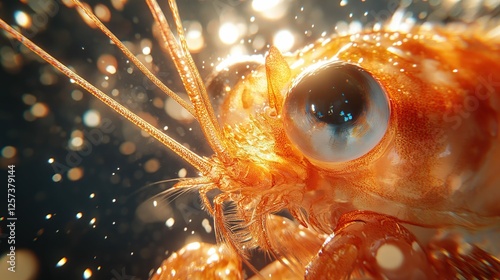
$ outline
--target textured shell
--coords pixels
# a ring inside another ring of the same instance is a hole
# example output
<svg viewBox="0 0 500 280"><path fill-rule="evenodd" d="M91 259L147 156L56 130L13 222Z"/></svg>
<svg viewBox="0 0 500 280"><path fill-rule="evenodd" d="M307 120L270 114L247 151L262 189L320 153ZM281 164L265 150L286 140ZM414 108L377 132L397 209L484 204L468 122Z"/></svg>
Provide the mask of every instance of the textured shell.
<svg viewBox="0 0 500 280"><path fill-rule="evenodd" d="M302 224L317 230L317 234L332 234L342 214L355 210L367 210L396 217L406 223L420 226L445 229L451 226L479 230L485 227L496 227L500 220L500 176L495 168L500 160L498 125L500 118L500 41L483 30L469 25L423 25L404 31L387 30L373 31L344 36L332 36L284 58L291 69L290 81L278 83L285 85L280 91L285 99L289 82L306 67L323 60L339 60L359 65L369 72L383 85L390 100L392 112L388 131L382 141L372 151L358 159L344 163L316 163L308 161L277 128L286 116L277 116L267 108L269 85L273 83L268 64L257 69L235 86L223 103L221 121L228 125L225 130L228 139L237 150L238 157L260 167L271 179L263 180L264 175L253 181L236 184L234 177L227 179L227 185L218 185L222 191L231 193L231 199L237 206L237 214L227 218L242 221L239 228L253 238L237 240L250 247L255 246L272 250L303 266L309 258L301 256L316 246L305 249L296 242L283 243L283 234L263 234L263 232L279 232L280 227L274 225L266 215L286 209ZM420 240L428 240L434 233L418 233ZM292 246L294 250L285 250L286 246Z"/></svg>

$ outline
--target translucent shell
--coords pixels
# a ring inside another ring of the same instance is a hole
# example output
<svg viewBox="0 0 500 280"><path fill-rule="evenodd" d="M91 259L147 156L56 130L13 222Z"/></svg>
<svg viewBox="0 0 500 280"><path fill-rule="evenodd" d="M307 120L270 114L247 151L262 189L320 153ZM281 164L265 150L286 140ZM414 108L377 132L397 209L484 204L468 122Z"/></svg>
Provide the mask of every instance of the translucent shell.
<svg viewBox="0 0 500 280"><path fill-rule="evenodd" d="M183 248L173 254L169 258L164 261L151 278L153 280L181 279L243 279L241 260L223 246L219 246L205 243L195 242L187 245Z"/></svg>
<svg viewBox="0 0 500 280"><path fill-rule="evenodd" d="M387 131L390 115L390 104L382 86L374 79L372 75L356 65L335 61L327 61L310 66L294 79L287 93L283 109L284 127L290 140L298 147L305 156L316 164L347 161L358 158L370 151L378 144Z"/></svg>
<svg viewBox="0 0 500 280"><path fill-rule="evenodd" d="M452 26L440 27L417 26L403 30L392 30L393 23L384 30L372 30L349 36L334 36L289 56L284 56L274 47L270 48L264 63L232 87L221 107L226 112L221 123L189 51L175 1L168 0L175 24L177 38L156 1L146 0L161 33L161 41L172 58L190 100L186 102L159 80L79 1L73 0L143 74L197 119L206 141L214 152L212 157L202 157L179 143L105 94L0 19L0 27L121 115L151 135L198 170L201 177L184 179L176 184L172 191L198 190L204 208L214 219L215 232L221 246L192 243L165 261L154 277L189 278L194 275L209 279L223 276L239 278L242 261L259 276L280 276L315 279L334 278L402 278L418 276L429 278L477 277L500 278L500 260L484 250L440 232L479 230L486 226L497 227L500 220L499 185L500 137L498 131L500 116L500 83L497 75L500 70L500 40L490 41L492 35L478 28L468 33L457 32ZM328 99L323 103L322 94L310 96L299 91L303 84L315 83L314 72L306 69L319 61L328 61L322 67L334 69L344 90L334 92L337 99ZM257 247L277 260L260 272L252 264L248 253ZM325 130L329 135L317 146L315 127L332 126ZM329 145L329 137L336 137L343 145ZM391 262L386 262L387 250L398 256ZM293 221L275 215L285 212ZM300 122L304 116L309 126ZM301 138L310 139L306 145ZM344 106L353 101L355 106ZM324 153L325 147L334 148Z"/></svg>

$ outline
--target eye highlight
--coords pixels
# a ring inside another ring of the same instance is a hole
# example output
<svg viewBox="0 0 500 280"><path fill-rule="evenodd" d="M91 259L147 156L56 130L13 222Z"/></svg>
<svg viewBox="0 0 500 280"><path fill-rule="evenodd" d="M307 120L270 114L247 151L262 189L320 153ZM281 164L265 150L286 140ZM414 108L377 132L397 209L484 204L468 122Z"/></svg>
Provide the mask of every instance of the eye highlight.
<svg viewBox="0 0 500 280"><path fill-rule="evenodd" d="M390 114L390 104L384 89L369 73L358 66L347 63L335 61L330 61L314 65L303 71L293 82L288 91L283 108L283 117L286 134L292 142L311 161L328 163L349 161L361 157L373 149L381 140L387 131Z"/></svg>

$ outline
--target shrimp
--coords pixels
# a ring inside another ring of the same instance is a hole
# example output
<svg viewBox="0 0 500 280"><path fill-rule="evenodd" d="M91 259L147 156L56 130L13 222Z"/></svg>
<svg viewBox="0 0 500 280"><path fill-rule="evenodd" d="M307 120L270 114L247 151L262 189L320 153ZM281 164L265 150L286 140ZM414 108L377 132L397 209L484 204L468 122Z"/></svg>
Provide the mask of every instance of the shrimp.
<svg viewBox="0 0 500 280"><path fill-rule="evenodd" d="M285 55L272 45L263 61L240 61L221 70L205 85L189 52L176 3L172 0L167 1L174 20L173 29L155 0L146 1L159 28L161 41L172 59L191 102L186 102L149 71L99 19L78 0L72 0L148 79L195 117L213 153L211 157L200 156L182 145L105 94L1 20L0 26L12 36L115 111L155 138L199 171L200 177L182 180L173 187L172 192L197 189L205 209L213 218L219 246L193 242L168 258L152 277L156 279L184 278L195 276L206 278L243 278L242 263L255 272L255 277L325 279L350 278L491 278L500 277L500 262L495 254L462 238L464 234L491 228L497 230L500 221L499 188L500 178L494 167L500 158L500 141L498 133L500 102L500 40L497 29L484 27L491 23L436 25L405 24L395 16L392 22L362 32L325 38L290 55ZM276 260L260 271L253 267L249 254L258 247ZM230 85L222 76L242 65L249 69L240 80ZM211 94L223 95L218 111L211 105Z"/></svg>

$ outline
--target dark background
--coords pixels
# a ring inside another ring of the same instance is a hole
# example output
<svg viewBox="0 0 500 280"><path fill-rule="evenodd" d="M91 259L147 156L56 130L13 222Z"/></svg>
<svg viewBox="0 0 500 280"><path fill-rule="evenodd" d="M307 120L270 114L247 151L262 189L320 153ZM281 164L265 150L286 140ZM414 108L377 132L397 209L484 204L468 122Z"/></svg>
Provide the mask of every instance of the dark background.
<svg viewBox="0 0 500 280"><path fill-rule="evenodd" d="M71 92L78 88L65 77L5 36L0 36L0 51L13 51L20 55L21 63L16 68L0 67L0 150L7 146L14 146L18 152L13 159L0 158L1 176L7 181L7 165L16 164L16 250L26 250L34 254L39 264L37 279L82 279L85 269L92 270L92 279L146 279L164 258L190 240L214 241L213 230L208 233L199 225L206 216L201 210L196 194L186 194L174 200L156 195L174 183L149 184L178 177L179 168L187 168L189 177L197 176L195 170L152 138L142 136L139 130L84 91L83 100L77 101L71 98ZM183 124L170 119L163 111L152 106L150 100L155 96L162 96L157 90L146 90L146 99L138 95L137 89L144 85L144 77L136 71L131 75L127 74L125 59L106 37L84 24L74 9L68 8L58 1L31 1L32 6L6 1L0 1L0 17L13 25L13 11L22 10L47 21L35 30L23 30L34 41L65 64L70 65L91 83L98 84L104 75L96 70L95 62L100 53L114 54L118 60L118 71L109 82L114 85L104 91L109 94L111 88L119 88L121 93L118 100L135 112L148 112L158 123L157 127L169 126L167 133L201 155L211 155L196 123ZM278 21L266 20L251 9L251 1L223 0L189 1L178 2L183 21L198 21L204 26L216 26L227 17L234 16L249 24L250 16L255 16L259 29L258 34L270 42L274 31L287 27L298 35L294 50L319 38L322 32L332 35L337 22L358 20L362 23L384 20L395 11L397 1L349 1L348 5L341 7L338 1L288 1L287 15ZM151 16L143 1L129 1L122 12L113 9L108 1L101 1L111 9L112 19L106 25L121 39L137 43L143 38L149 38L154 42L153 56L161 74L169 73L162 79L175 90L182 91L182 87L169 59L162 54L151 32ZM84 176L75 182L68 179L66 172L56 171L47 159L52 158L64 164L70 150L68 144L71 132L77 129L91 131L82 122L82 116L89 108L99 111L102 119L109 119L114 128L113 132L105 134L106 141L92 147L92 152L75 165L84 171ZM217 58L226 56L229 50L209 28L204 28L205 48L194 56L204 78L212 72L211 63L217 64ZM25 94L31 94L50 109L46 117L31 120L25 117L31 106L22 101ZM146 216L160 215L148 221L139 218L140 205L150 205L155 197L160 204L159 211L147 212ZM1 224L0 254L6 254L7 221L3 220ZM32 8L34 3L55 3L57 11L53 14ZM151 159L159 160L161 167L156 173L144 172L144 164ZM127 141L136 143L136 153L125 155L120 152L120 145ZM0 196L0 217L6 218L6 190ZM40 81L43 74L53 77L55 81L47 85ZM169 229L164 222L170 217L175 217L175 225ZM418 11L430 9L430 5L425 3L413 8ZM56 267L57 262L64 256L68 261L63 267ZM56 183L52 178L56 172L61 172L62 180ZM24 266L18 257L18 269L34 269ZM95 227L88 223L96 217ZM79 211L84 216L79 219L75 218ZM244 39L252 39L257 35L250 35ZM256 53L266 52L264 47Z"/></svg>

